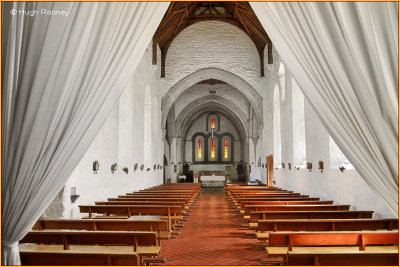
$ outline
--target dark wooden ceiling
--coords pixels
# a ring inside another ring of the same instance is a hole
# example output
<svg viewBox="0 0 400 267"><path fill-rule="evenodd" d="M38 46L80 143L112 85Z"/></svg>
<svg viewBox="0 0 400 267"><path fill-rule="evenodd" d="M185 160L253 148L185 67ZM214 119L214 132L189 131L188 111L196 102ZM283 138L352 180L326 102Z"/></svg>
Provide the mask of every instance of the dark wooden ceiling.
<svg viewBox="0 0 400 267"><path fill-rule="evenodd" d="M185 28L197 22L209 20L214 20L226 22L238 27L248 35L254 43L258 51L260 59L261 76L264 76L264 49L268 45L268 64L272 64L272 43L248 2L238 2L232 1L228 2L208 1L191 2L187 1L171 2L171 3L158 28L153 38L153 64L157 64L157 51L156 47L158 43L161 50L161 77L165 77L165 61L168 49L175 37Z"/></svg>

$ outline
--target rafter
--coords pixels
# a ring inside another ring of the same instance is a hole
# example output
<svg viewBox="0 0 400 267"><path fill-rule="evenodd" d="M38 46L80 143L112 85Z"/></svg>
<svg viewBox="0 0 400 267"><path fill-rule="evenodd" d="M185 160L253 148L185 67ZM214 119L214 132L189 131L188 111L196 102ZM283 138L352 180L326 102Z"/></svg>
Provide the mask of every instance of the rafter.
<svg viewBox="0 0 400 267"><path fill-rule="evenodd" d="M267 45L268 49L268 64L272 64L272 51L271 53L272 44L270 39L252 9L248 2L228 2L206 1L194 2L180 1L171 3L155 34L153 38L153 64L157 63L157 43L160 47L161 51L161 76L165 78L165 62L168 49L175 37L185 28L193 24L201 21L212 20L223 21L236 26L246 33L254 43L259 53L260 59L261 76L264 76L264 50Z"/></svg>

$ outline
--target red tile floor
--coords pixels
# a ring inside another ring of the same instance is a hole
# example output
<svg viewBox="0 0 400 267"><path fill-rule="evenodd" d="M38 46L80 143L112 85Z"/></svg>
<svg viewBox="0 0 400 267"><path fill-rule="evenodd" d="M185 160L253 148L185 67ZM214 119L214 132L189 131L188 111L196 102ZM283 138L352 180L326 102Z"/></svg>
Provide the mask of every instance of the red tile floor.
<svg viewBox="0 0 400 267"><path fill-rule="evenodd" d="M243 222L239 219L238 215L234 213L222 189L217 190L203 190L184 227L180 232L179 236L161 242L161 256L165 256L166 262L165 264L170 266L177 265L181 266L186 265L262 265L259 259L267 256L265 250L257 249L252 247L252 243L259 243L257 239L247 239L245 233L251 231L242 227Z"/></svg>

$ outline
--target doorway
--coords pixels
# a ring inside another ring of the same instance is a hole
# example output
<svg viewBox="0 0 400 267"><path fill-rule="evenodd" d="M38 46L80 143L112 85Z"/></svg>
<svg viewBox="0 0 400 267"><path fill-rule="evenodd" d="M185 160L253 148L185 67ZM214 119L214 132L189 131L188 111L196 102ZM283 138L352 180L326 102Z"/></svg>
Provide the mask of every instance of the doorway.
<svg viewBox="0 0 400 267"><path fill-rule="evenodd" d="M273 155L271 155L266 157L267 167L267 186L274 186L274 180L273 175L274 177L273 168Z"/></svg>

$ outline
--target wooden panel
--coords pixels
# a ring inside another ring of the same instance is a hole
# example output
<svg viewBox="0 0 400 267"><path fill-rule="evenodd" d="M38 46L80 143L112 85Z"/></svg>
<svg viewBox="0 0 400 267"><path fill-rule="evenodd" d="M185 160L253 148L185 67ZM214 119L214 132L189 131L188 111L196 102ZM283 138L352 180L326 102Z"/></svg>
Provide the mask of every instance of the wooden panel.
<svg viewBox="0 0 400 267"><path fill-rule="evenodd" d="M130 220L121 220L117 219L113 220L101 219L41 219L34 225L33 230L50 229L58 229L83 230L87 230L128 231L168 231L167 220L142 220L138 221Z"/></svg>
<svg viewBox="0 0 400 267"><path fill-rule="evenodd" d="M373 211L252 211L250 214L250 220L255 222L259 220L266 219L337 219L347 219L368 218L372 218Z"/></svg>
<svg viewBox="0 0 400 267"><path fill-rule="evenodd" d="M102 213L122 215L130 215L129 212L133 215L134 214L140 214L145 215L143 214L156 215L168 215L168 208L171 213L175 213L180 214L182 211L181 207L177 206L150 205L146 206L130 205L117 205L113 206L111 205L105 206L97 205L80 205L79 207L81 213L89 213L90 211L93 213Z"/></svg>
<svg viewBox="0 0 400 267"><path fill-rule="evenodd" d="M303 220L259 220L258 223L257 231L330 231L334 230L339 231L345 230L349 231L364 230L369 230L388 229L386 230L398 229L398 219L355 219L351 220L335 219L318 220L318 219Z"/></svg>
<svg viewBox="0 0 400 267"><path fill-rule="evenodd" d="M293 200L295 201L243 201L240 203L242 208L243 208L248 205L332 205L333 203L333 201L297 201Z"/></svg>
<svg viewBox="0 0 400 267"><path fill-rule="evenodd" d="M91 253L82 253L74 251L47 252L38 252L20 251L21 261L21 265L37 265L35 266L52 265L77 266L81 265L86 266L91 265L102 266L107 265L138 266L138 258L137 254L132 252L132 254L128 255L109 254Z"/></svg>
<svg viewBox="0 0 400 267"><path fill-rule="evenodd" d="M350 205L280 205L275 205L277 206L269 205L248 205L246 206L245 207L245 214L250 214L251 211L328 211L345 210L349 210Z"/></svg>
<svg viewBox="0 0 400 267"><path fill-rule="evenodd" d="M295 246L356 246L360 245L362 236L364 245L395 245L399 243L398 232L386 231L365 232L357 231L352 232L350 231L345 232L330 231L326 232L271 232L269 236L269 246L286 246L290 245Z"/></svg>
<svg viewBox="0 0 400 267"><path fill-rule="evenodd" d="M287 264L291 266L308 266L312 265L333 266L341 265L344 266L398 266L399 261L398 258L398 253L347 253L339 254L341 253L331 254L297 254L293 252L289 252L288 255Z"/></svg>
<svg viewBox="0 0 400 267"><path fill-rule="evenodd" d="M66 242L70 244L89 245L97 244L102 245L134 245L136 241L138 245L149 246L157 244L156 236L156 232L113 231L90 231L86 232L82 231L30 231L19 243L35 243L58 244L63 244Z"/></svg>

